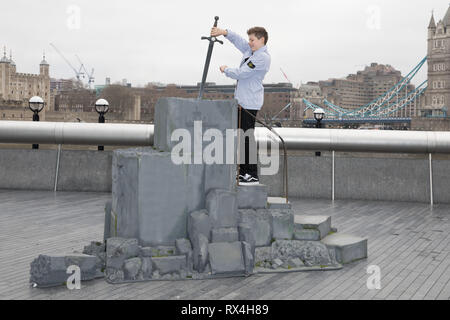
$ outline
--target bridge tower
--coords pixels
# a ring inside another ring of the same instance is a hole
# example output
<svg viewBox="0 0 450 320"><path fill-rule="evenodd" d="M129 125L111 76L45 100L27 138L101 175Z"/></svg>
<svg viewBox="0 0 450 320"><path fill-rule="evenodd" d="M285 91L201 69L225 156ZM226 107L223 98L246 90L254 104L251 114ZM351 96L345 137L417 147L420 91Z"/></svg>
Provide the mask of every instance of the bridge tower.
<svg viewBox="0 0 450 320"><path fill-rule="evenodd" d="M428 86L425 97L425 102L423 107L422 114L428 116L441 116L449 112L450 100L450 6L446 14L443 19L436 24L433 13L428 28Z"/></svg>

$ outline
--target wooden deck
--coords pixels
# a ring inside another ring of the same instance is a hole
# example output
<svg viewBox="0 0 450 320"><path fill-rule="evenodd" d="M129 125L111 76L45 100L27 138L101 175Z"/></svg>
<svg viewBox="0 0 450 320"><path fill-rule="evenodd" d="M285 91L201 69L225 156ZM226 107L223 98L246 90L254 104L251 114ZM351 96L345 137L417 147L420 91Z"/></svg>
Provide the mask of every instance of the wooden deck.
<svg viewBox="0 0 450 320"><path fill-rule="evenodd" d="M347 265L341 271L256 275L246 278L235 278L215 280L183 281L162 281L117 285L110 285L102 279L82 283L82 289L71 291L63 287L44 289L31 288L28 282L30 263L39 253L69 253L80 250L91 241L102 239L103 227L103 203L110 198L110 194L98 193L78 193L0 190L0 299L446 299L450 299L450 205L437 205L432 208L428 204L410 203L353 201L294 200L293 204L297 214L332 215L332 225L341 232L369 238L369 259ZM366 268L370 265L378 265L381 269L381 290L369 290L366 285L367 277Z"/></svg>

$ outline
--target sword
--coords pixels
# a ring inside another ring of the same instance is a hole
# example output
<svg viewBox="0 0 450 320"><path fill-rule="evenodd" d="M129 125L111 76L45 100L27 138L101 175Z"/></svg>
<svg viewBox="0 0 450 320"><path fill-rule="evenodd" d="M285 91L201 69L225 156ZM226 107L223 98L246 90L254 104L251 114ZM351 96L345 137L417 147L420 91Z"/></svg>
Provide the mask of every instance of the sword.
<svg viewBox="0 0 450 320"><path fill-rule="evenodd" d="M218 40L216 37L202 37L201 40L207 40L209 41L209 45L205 64L203 74L202 80L201 84L198 98L199 100L203 98L203 94L206 81L210 63L214 45L215 42L218 42L223 45L223 41ZM216 16L215 19L214 27L217 27L219 18L220 17Z"/></svg>

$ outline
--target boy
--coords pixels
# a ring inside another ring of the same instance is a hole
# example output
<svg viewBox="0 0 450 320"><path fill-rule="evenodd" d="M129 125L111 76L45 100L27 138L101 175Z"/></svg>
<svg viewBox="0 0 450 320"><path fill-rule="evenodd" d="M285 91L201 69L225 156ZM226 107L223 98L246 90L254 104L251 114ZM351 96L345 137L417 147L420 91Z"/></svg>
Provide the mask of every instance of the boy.
<svg viewBox="0 0 450 320"><path fill-rule="evenodd" d="M235 92L235 97L239 104L238 125L244 132L255 127L255 118L258 112L262 107L264 99L264 88L262 83L264 78L270 67L271 59L266 46L268 39L268 33L263 27L254 27L247 31L249 38L248 42L240 36L228 29L211 28L211 36L216 37L222 35L226 37L237 49L243 53L243 58L239 68L230 68L227 66L221 66L220 69L227 77L237 80L237 84ZM245 142L245 163L240 165L239 170L239 182L245 184L255 184L259 183L257 164L253 164L249 163L249 141L246 137Z"/></svg>

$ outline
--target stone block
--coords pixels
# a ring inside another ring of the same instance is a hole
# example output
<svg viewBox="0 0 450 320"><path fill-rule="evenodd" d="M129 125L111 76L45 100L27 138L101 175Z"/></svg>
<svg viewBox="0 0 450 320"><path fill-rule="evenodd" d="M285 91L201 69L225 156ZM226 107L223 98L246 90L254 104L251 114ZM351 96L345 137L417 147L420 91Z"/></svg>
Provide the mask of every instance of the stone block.
<svg viewBox="0 0 450 320"><path fill-rule="evenodd" d="M237 191L238 209L262 209L267 207L267 186L260 184L258 185L241 185L237 187Z"/></svg>
<svg viewBox="0 0 450 320"><path fill-rule="evenodd" d="M91 242L91 244L87 246L84 247L82 253L87 255L94 256L98 257L100 260L103 266L104 267L106 263L106 246L104 243L100 242Z"/></svg>
<svg viewBox="0 0 450 320"><path fill-rule="evenodd" d="M235 242L239 241L239 236L238 229L236 228L221 228L217 229L212 229L211 236L212 234L211 242Z"/></svg>
<svg viewBox="0 0 450 320"><path fill-rule="evenodd" d="M214 189L209 192L206 197L206 209L211 219L211 223L214 228L218 228L237 227L237 200L236 193L225 190L218 189Z"/></svg>
<svg viewBox="0 0 450 320"><path fill-rule="evenodd" d="M179 256L157 257L152 257L152 266L153 270L157 270L160 275L175 273L179 273L183 270L187 270L186 259L186 255L181 255Z"/></svg>
<svg viewBox="0 0 450 320"><path fill-rule="evenodd" d="M330 233L331 229L331 216L315 216L299 215L295 215L294 220L296 230L305 229L314 229L319 231L320 235L320 239L322 239Z"/></svg>
<svg viewBox="0 0 450 320"><path fill-rule="evenodd" d="M209 242L207 238L202 234L198 234L192 241L193 251L193 264L194 270L198 271L199 273L203 273L205 270L208 260L208 246Z"/></svg>
<svg viewBox="0 0 450 320"><path fill-rule="evenodd" d="M139 256L140 250L137 239L112 238L108 238L106 244L106 265L107 269L121 269L125 260Z"/></svg>
<svg viewBox="0 0 450 320"><path fill-rule="evenodd" d="M278 197L268 197L267 200L267 208L270 209L292 209L292 205L290 202L286 202L286 198Z"/></svg>
<svg viewBox="0 0 450 320"><path fill-rule="evenodd" d="M105 204L105 210L104 229L104 235L103 240L106 241L106 239L113 237L115 235L111 233L111 222L112 218L111 215L112 203L111 201L107 201Z"/></svg>
<svg viewBox="0 0 450 320"><path fill-rule="evenodd" d="M210 243L208 246L209 259L211 268L212 275L234 275L245 274L246 269L245 266L243 251L241 242L235 242L233 243Z"/></svg>
<svg viewBox="0 0 450 320"><path fill-rule="evenodd" d="M235 129L237 126L237 100L204 100L168 97L170 98L160 98L157 102L155 108L154 146L160 150L170 152L178 142L171 140L172 133L177 129L186 129L190 134L192 147L194 144L194 121L201 121L202 125L202 134L209 129L218 129L225 137L226 129ZM202 151L206 145L210 144L210 142L202 142Z"/></svg>
<svg viewBox="0 0 450 320"><path fill-rule="evenodd" d="M272 216L272 220L273 234L272 236L274 239L291 240L293 236L294 228L294 215L292 209L269 209Z"/></svg>
<svg viewBox="0 0 450 320"><path fill-rule="evenodd" d="M46 287L64 285L70 276L67 272L67 268L72 265L75 265L79 267L81 272L81 280L91 280L104 275L100 272L101 264L100 259L95 256L93 256L82 254L72 254L67 256L51 255L40 255L31 262L30 275L30 283L36 284L39 287Z"/></svg>
<svg viewBox="0 0 450 320"><path fill-rule="evenodd" d="M246 274L248 275L253 273L253 271L255 263L254 257L253 248L249 243L245 242L241 242L242 244L242 250L244 258L245 270Z"/></svg>
<svg viewBox="0 0 450 320"><path fill-rule="evenodd" d="M321 241L329 248L335 250L336 258L339 262L344 264L359 260L364 259L368 257L368 239L353 236L344 234L340 234L336 233L338 234L333 234L326 237Z"/></svg>
<svg viewBox="0 0 450 320"><path fill-rule="evenodd" d="M318 241L321 239L319 230L313 229L301 229L297 230L296 228L294 235L294 239L296 240L313 241Z"/></svg>
<svg viewBox="0 0 450 320"><path fill-rule="evenodd" d="M263 209L253 210L248 209L244 210L239 210L239 223L250 226L250 228L256 247L267 246L271 244L272 238L272 216L267 209Z"/></svg>
<svg viewBox="0 0 450 320"><path fill-rule="evenodd" d="M175 164L172 160L170 152L159 152L150 148L136 148L138 149L115 150L113 155L112 178L112 215L116 220L116 233L118 237L138 239L140 244L144 246L173 245L176 239L187 237L187 213L201 209L205 207L204 181L204 165Z"/></svg>
<svg viewBox="0 0 450 320"><path fill-rule="evenodd" d="M188 239L177 239L175 245L176 251L176 255L185 255L186 257L187 269L188 273L193 271L193 251L191 243Z"/></svg>
<svg viewBox="0 0 450 320"><path fill-rule="evenodd" d="M237 186L236 178L237 170L235 164L205 164L205 194L207 194L211 191L215 189L226 190L232 192L236 192L236 184Z"/></svg>
<svg viewBox="0 0 450 320"><path fill-rule="evenodd" d="M206 210L199 210L201 211L196 211L189 214L188 221L188 227L187 225L189 238L193 244L194 240L195 242L195 237L201 234L205 236L209 241L211 238L211 220Z"/></svg>
<svg viewBox="0 0 450 320"><path fill-rule="evenodd" d="M124 273L124 280L137 280L139 274L141 270L142 265L142 261L141 258L138 257L134 258L128 259L124 261L123 269Z"/></svg>
<svg viewBox="0 0 450 320"><path fill-rule="evenodd" d="M244 241L248 243L252 246L254 252L255 243L256 244L251 226L249 225L251 224L240 223L238 226L239 237L239 241Z"/></svg>

